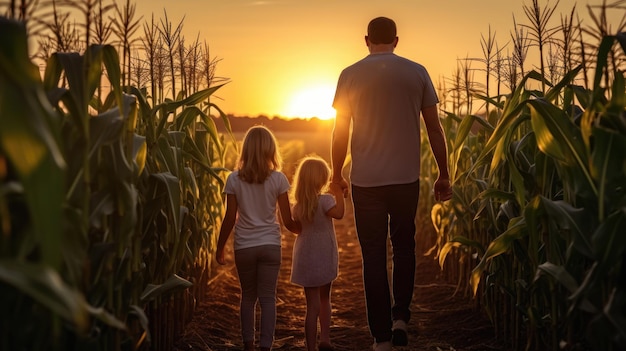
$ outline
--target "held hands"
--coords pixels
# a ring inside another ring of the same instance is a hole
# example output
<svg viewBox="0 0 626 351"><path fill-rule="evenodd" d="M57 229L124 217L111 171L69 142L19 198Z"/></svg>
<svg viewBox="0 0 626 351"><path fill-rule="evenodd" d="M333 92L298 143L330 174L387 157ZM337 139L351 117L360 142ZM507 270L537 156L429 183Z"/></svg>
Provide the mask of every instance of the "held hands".
<svg viewBox="0 0 626 351"><path fill-rule="evenodd" d="M448 178L438 178L434 185L433 189L434 195L436 201L446 201L452 199L452 190L450 182Z"/></svg>
<svg viewBox="0 0 626 351"><path fill-rule="evenodd" d="M347 182L344 178L340 178L338 179L333 179L330 184L330 191L334 194L343 194L343 197L346 198L348 197L348 192L349 186ZM337 190L337 192L334 191Z"/></svg>
<svg viewBox="0 0 626 351"><path fill-rule="evenodd" d="M344 190L339 183L333 183L335 182L331 183L330 182L329 189L330 193L331 193L336 197L346 197L347 195L347 188L344 193Z"/></svg>

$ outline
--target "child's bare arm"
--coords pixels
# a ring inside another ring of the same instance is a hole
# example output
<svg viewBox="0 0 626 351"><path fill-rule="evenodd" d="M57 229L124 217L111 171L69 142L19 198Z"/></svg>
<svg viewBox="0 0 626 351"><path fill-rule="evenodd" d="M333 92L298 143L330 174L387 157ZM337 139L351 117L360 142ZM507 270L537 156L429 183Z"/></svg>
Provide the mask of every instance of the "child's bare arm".
<svg viewBox="0 0 626 351"><path fill-rule="evenodd" d="M344 191L339 184L335 183L331 183L329 188L330 192L334 197L336 202L336 205L327 211L326 215L336 219L340 219L343 218L345 210L344 195Z"/></svg>
<svg viewBox="0 0 626 351"><path fill-rule="evenodd" d="M238 205L236 197L234 194L227 194L226 199L226 210L221 226L218 241L216 255L216 259L219 264L223 265L227 262L225 260L224 249L225 245L231 233L234 226L238 209Z"/></svg>
<svg viewBox="0 0 626 351"><path fill-rule="evenodd" d="M299 234L302 230L300 222L294 221L292 217L290 204L289 199L287 192L286 192L278 196L278 203L282 221L286 228L290 231L294 233Z"/></svg>

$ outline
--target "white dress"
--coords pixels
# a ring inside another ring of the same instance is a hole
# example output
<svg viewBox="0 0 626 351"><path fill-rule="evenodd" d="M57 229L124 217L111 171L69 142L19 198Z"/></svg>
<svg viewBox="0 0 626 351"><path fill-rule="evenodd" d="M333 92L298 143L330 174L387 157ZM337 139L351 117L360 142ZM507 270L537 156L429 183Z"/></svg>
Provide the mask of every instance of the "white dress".
<svg viewBox="0 0 626 351"><path fill-rule="evenodd" d="M318 199L318 206L315 214L314 219L311 223L302 223L302 231L296 238L293 249L293 253L291 277L291 282L304 287L318 287L329 283L336 279L338 272L338 252L336 236L333 224L332 218L326 215L327 211L336 205L334 197L329 194L321 194Z"/></svg>

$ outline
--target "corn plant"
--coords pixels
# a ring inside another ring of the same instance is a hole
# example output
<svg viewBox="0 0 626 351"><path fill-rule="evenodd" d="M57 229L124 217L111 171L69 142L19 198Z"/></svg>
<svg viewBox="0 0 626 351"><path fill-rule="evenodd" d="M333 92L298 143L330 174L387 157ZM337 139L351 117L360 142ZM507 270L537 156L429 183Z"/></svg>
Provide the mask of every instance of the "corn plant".
<svg viewBox="0 0 626 351"><path fill-rule="evenodd" d="M82 336L86 341L93 328L106 326L115 330L125 330L122 316L113 314L110 309L103 309L101 303L87 298L83 290L88 282L84 273L87 269L85 257L87 240L86 223L89 219L88 202L76 201L75 193L66 192L68 181L67 175L74 164L65 152L62 140L64 119L46 97L45 84L41 81L38 70L28 59L26 31L22 24L2 19L2 32L12 34L3 37L2 84L2 138L1 159L7 170L2 175L2 226L5 231L2 242L2 301L7 304L2 322L2 349L46 349L59 350L77 347L78 342L68 335ZM77 114L74 121L82 132L91 132L81 114L84 110L80 105L71 103L84 99L85 95L79 93L74 95L58 92L57 97L67 96L65 108ZM110 47L94 47L88 55L92 63L99 66L111 51ZM119 92L115 98L122 107L123 99ZM111 66L111 76L115 78L115 69ZM84 85L85 92L94 85ZM77 158L78 163L84 158ZM9 56L5 53L16 53Z"/></svg>
<svg viewBox="0 0 626 351"><path fill-rule="evenodd" d="M116 50L110 45L92 44L82 53L53 52L47 55L43 82L28 57L25 25L6 20L1 32L13 34L2 38L3 55L15 53L2 59L0 176L2 187L0 199L0 222L2 226L0 282L5 312L0 322L2 349L70 350L169 349L191 315L208 279L215 239L214 233L222 211L220 170L224 160L224 147L208 112L217 111L229 126L225 114L208 99L220 86L213 86L189 93L187 97L151 105L145 90L122 85L122 69ZM103 78L111 89L102 100L100 92ZM81 4L90 8L103 2L88 1ZM53 13L62 16L53 5Z"/></svg>
<svg viewBox="0 0 626 351"><path fill-rule="evenodd" d="M513 349L559 350L580 347L598 350L616 350L626 348L624 328L624 238L624 188L626 184L624 150L626 146L624 74L614 63L617 57L623 57L626 46L624 34L604 36L597 47L593 82L590 89L575 83L588 66L580 65L568 71L560 81L553 82L540 72L527 73L504 102L484 96L477 96L496 107L497 120L470 115L460 119L449 113L446 132L454 141L451 154L455 181L454 197L450 204L433 206L432 217L436 227L441 231L438 257L442 267L453 251L457 258L471 253L480 259L469 276L472 289L492 319L499 335L510 341ZM539 91L530 88L538 84L544 87ZM471 131L477 122L480 132ZM517 47L517 56L525 50Z"/></svg>

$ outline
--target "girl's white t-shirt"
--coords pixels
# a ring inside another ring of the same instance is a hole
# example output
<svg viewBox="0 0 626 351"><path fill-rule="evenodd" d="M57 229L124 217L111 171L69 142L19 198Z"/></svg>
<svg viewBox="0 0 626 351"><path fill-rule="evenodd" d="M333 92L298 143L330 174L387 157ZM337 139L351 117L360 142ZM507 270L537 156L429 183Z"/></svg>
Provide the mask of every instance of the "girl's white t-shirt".
<svg viewBox="0 0 626 351"><path fill-rule="evenodd" d="M285 175L281 172L273 171L263 184L247 183L239 178L238 171L234 171L227 178L224 193L236 195L238 207L238 213L234 229L234 249L236 250L264 245L274 245L281 246L281 231L277 216L277 199L279 195L288 192L290 185Z"/></svg>

